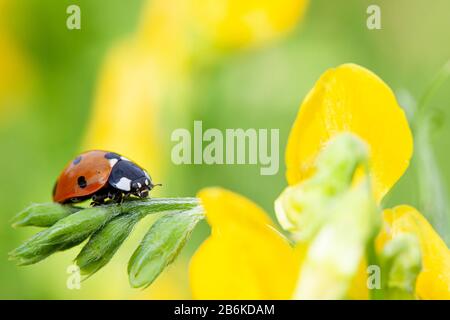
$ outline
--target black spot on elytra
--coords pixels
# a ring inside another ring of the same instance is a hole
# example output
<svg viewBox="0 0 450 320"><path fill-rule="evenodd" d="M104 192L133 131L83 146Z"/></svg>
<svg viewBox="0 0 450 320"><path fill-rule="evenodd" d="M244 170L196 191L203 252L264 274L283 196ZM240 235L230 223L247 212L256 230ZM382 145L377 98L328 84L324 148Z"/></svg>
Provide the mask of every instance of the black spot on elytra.
<svg viewBox="0 0 450 320"><path fill-rule="evenodd" d="M79 163L80 163L80 162L82 158L83 157L79 156L73 160L73 164L76 165Z"/></svg>
<svg viewBox="0 0 450 320"><path fill-rule="evenodd" d="M78 176L77 182L79 187L83 189L84 188L88 185L87 184L86 180L84 176L80 176L79 178Z"/></svg>
<svg viewBox="0 0 450 320"><path fill-rule="evenodd" d="M112 152L107 152L109 153L106 153L104 157L109 160L110 159L116 159L120 160L121 156L116 153Z"/></svg>

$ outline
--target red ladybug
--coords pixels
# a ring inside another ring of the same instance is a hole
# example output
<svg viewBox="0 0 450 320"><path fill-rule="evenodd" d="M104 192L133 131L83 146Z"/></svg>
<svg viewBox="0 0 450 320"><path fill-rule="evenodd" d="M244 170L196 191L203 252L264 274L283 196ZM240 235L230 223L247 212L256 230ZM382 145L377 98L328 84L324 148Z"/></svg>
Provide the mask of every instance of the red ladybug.
<svg viewBox="0 0 450 320"><path fill-rule="evenodd" d="M97 150L93 150L81 154L69 163L62 172L55 185L53 192L53 201L60 203L74 203L83 201L90 198L93 200L92 205L98 205L102 204L109 199L114 202L122 202L123 198L132 195L142 198L147 197L151 189L155 186L147 172L142 168L117 153Z"/></svg>

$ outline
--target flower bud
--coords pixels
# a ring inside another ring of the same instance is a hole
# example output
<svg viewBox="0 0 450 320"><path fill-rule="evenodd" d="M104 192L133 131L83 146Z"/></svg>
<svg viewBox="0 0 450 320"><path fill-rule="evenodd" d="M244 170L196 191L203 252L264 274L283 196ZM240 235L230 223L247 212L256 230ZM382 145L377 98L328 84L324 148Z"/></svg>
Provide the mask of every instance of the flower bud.
<svg viewBox="0 0 450 320"><path fill-rule="evenodd" d="M415 235L407 233L403 233L398 235L387 243L381 252L380 259L382 266L382 286L385 292L384 299L414 299L415 284L418 275L421 270L422 264L421 254L419 241Z"/></svg>
<svg viewBox="0 0 450 320"><path fill-rule="evenodd" d="M350 133L342 133L331 140L324 148L317 158L316 165L317 169L316 174L312 179L314 183L322 185L325 193L330 196L338 194L346 190L352 182L354 178L355 172L360 166L367 164L369 152L366 145L361 139Z"/></svg>
<svg viewBox="0 0 450 320"><path fill-rule="evenodd" d="M344 133L331 140L318 157L316 165L316 172L311 178L293 186L287 187L275 202L275 210L278 221L283 228L291 232L296 240L308 240L314 235L329 215L331 211L330 208L338 197L349 189L353 181L357 168L367 163L368 152L366 146L360 139L349 133Z"/></svg>
<svg viewBox="0 0 450 320"><path fill-rule="evenodd" d="M156 221L147 233L140 244L131 257L128 266L129 281L132 287L136 288L149 286L156 278L178 255L196 225L204 216L199 209L193 209L188 211L172 213L167 214Z"/></svg>
<svg viewBox="0 0 450 320"><path fill-rule="evenodd" d="M78 208L67 205L63 205L56 203L43 203L41 204L33 204L29 206L15 216L12 220L12 226L15 227L31 226L44 227L48 227L52 225L63 218L71 214L80 210L82 208Z"/></svg>
<svg viewBox="0 0 450 320"><path fill-rule="evenodd" d="M140 219L142 215L139 211L134 213L126 213L115 218L99 230L94 233L78 255L75 260L83 275L92 275L108 263L131 232L135 225Z"/></svg>
<svg viewBox="0 0 450 320"><path fill-rule="evenodd" d="M365 253L367 246L378 230L380 225L380 218L373 198L367 183L364 181L341 196L336 202L330 215L318 231L316 236L310 242L301 271L295 298L302 299L339 299L344 298Z"/></svg>
<svg viewBox="0 0 450 320"><path fill-rule="evenodd" d="M94 232L100 228L114 217L121 213L120 206L107 206L103 207L95 207L79 211L60 220L50 227L36 234L19 247L10 252L10 259L14 260L20 265L26 265L38 262L55 252L67 249L80 243L90 236Z"/></svg>

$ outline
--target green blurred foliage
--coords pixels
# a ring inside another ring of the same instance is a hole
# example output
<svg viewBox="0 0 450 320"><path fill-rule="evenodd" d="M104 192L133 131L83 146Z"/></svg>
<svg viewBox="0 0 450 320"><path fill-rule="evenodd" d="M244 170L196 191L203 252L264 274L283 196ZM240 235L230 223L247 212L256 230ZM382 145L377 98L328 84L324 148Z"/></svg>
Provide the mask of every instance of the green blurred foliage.
<svg viewBox="0 0 450 320"><path fill-rule="evenodd" d="M181 121L176 115L164 114L166 141L160 142L170 146L170 132L180 126L192 128L194 120L203 120L203 128L280 128L280 170L276 176L260 176L259 166L243 165L202 165L176 166L169 163L169 175L164 183L167 196L193 196L203 186L220 185L245 195L261 205L273 216L273 202L285 186L283 157L287 137L301 101L325 69L347 62L357 63L375 72L395 91L406 90L417 100L438 70L450 56L450 44L448 40L450 3L445 0L427 1L423 0L371 1L352 0L343 2L322 0L311 1L305 18L290 36L261 48L245 50L229 54L214 62L201 63L201 56L193 67L189 92L190 101L185 101L188 118ZM82 290L67 290L66 285L66 269L79 249L59 254L32 267L17 267L7 259L7 253L37 230L13 230L8 221L29 203L49 201L55 179L66 162L78 152L90 113L99 69L107 51L114 43L135 30L143 0L97 0L28 0L17 2L12 13L11 32L32 63L35 73L32 92L14 114L0 119L0 202L2 209L0 216L0 298L134 298L136 290L130 289L127 282L126 263L150 221L135 231L137 235L107 267L82 284ZM417 181L411 166L406 174L387 197L386 206L403 203L417 205ZM445 120L433 144L446 183L450 186L449 144L450 124ZM82 29L70 31L66 27L66 7L77 3L82 9ZM379 4L382 11L382 30L366 29L367 5ZM433 98L432 103L443 110L444 121L450 114L450 81ZM206 222L196 229L184 253L186 261L209 232ZM175 264L173 268L186 268L186 264ZM104 286L116 282L112 288ZM161 155L170 161L170 155Z"/></svg>

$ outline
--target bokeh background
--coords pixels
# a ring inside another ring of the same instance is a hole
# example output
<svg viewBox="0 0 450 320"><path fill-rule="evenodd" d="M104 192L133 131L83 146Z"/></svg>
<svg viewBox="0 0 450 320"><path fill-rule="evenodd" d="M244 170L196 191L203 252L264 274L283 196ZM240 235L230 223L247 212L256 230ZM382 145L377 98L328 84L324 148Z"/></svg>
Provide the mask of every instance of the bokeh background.
<svg viewBox="0 0 450 320"><path fill-rule="evenodd" d="M440 68L450 58L450 2L445 0L426 1L422 0L369 1L361 0L334 1L318 0L307 2L298 0L264 1L242 0L127 0L32 0L16 1L0 0L0 298L47 299L97 298L142 299L190 298L187 270L189 258L210 231L205 223L201 223L180 256L149 289L132 290L127 283L126 264L135 247L151 223L151 218L142 221L111 262L76 290L66 289L67 269L80 248L57 254L33 266L19 267L7 260L7 253L37 230L11 229L9 222L12 216L30 203L50 201L53 184L64 165L80 151L91 148L107 148L124 154L148 169L156 182L162 182L165 186L153 192L154 196L194 196L201 187L217 185L232 189L253 199L273 215L273 201L285 186L283 152L289 130L304 96L326 69L347 62L353 62L373 70L400 96L410 102L420 98ZM192 128L194 120L203 120L203 128L280 128L280 170L276 176L260 176L258 165L191 165L175 166L170 159L170 132L179 127ZM432 141L444 183L450 185L450 122L450 84L448 80L429 102L443 111L439 115L442 125ZM418 184L414 163L388 197L386 205L406 203L418 206ZM366 9L372 3L381 7L382 30L368 30ZM71 3L81 7L81 30L68 30L66 9Z"/></svg>

